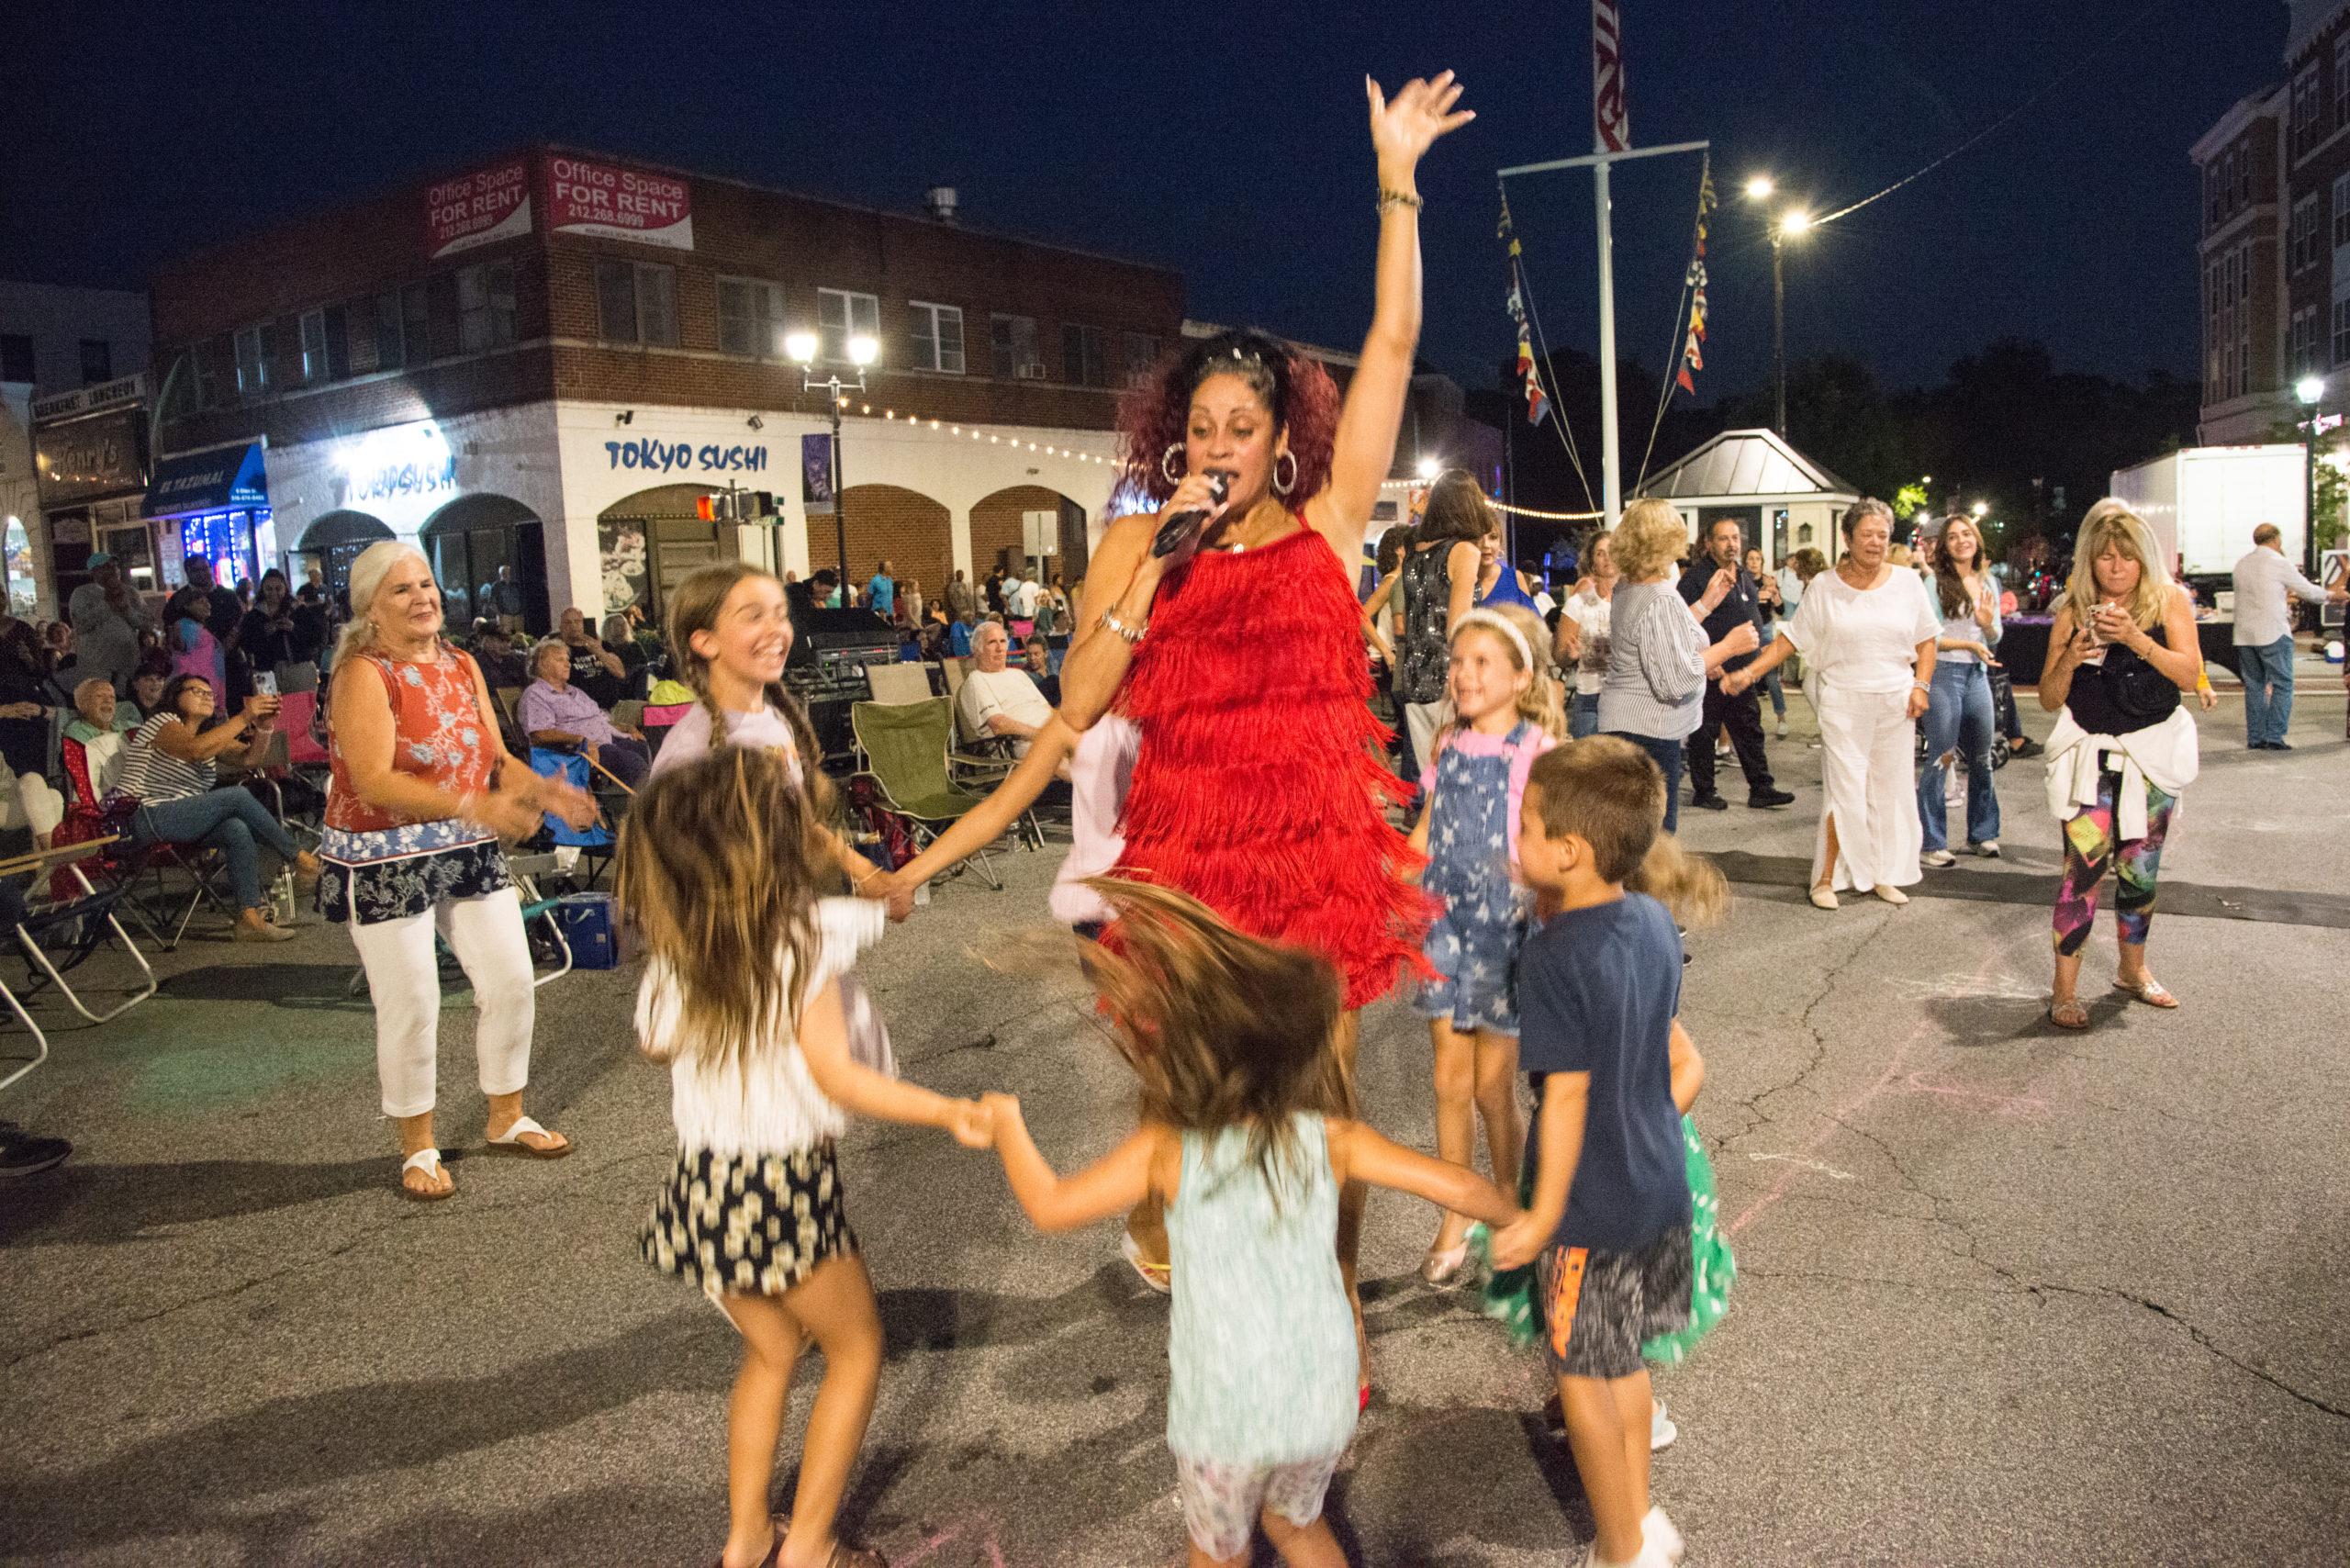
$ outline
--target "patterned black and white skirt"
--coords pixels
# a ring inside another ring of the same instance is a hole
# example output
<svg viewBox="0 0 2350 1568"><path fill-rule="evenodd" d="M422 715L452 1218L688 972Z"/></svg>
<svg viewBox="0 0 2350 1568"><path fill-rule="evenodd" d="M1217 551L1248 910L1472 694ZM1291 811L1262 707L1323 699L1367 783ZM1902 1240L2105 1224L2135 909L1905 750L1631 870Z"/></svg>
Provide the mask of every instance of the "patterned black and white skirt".
<svg viewBox="0 0 2350 1568"><path fill-rule="evenodd" d="M847 1221L834 1147L829 1140L812 1148L777 1154L722 1154L705 1149L681 1149L640 1238L645 1261L666 1274L697 1282L713 1301L724 1294L778 1295L803 1282L818 1264L834 1256L856 1253L859 1245Z"/></svg>

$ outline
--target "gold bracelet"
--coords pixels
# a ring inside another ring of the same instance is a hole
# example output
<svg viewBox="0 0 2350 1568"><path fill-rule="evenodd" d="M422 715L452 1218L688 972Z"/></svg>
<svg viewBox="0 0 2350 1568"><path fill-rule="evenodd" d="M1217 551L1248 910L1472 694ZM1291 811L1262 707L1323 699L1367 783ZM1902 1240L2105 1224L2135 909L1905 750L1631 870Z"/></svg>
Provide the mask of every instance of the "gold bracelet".
<svg viewBox="0 0 2350 1568"><path fill-rule="evenodd" d="M853 890L861 894L866 885L874 879L886 874L883 868L878 866L871 866L864 877L853 879Z"/></svg>
<svg viewBox="0 0 2350 1568"><path fill-rule="evenodd" d="M1402 192L1382 187L1377 211L1382 216L1393 207L1407 207L1417 212L1424 205L1421 197L1414 193Z"/></svg>

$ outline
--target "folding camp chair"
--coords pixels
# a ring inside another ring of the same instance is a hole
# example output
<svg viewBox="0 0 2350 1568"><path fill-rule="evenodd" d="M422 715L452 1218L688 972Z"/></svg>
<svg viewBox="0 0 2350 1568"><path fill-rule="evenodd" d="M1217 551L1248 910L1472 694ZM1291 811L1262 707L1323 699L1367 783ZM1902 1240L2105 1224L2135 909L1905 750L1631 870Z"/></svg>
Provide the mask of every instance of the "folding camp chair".
<svg viewBox="0 0 2350 1568"><path fill-rule="evenodd" d="M858 777L871 779L881 802L875 809L903 821L919 847L937 836L936 824L954 822L980 802L982 797L957 787L948 775L947 761L953 728L949 699L936 698L923 702L900 704L856 702L851 708L851 724L863 767ZM970 865L991 888L1002 891L1002 885L984 848L957 866Z"/></svg>
<svg viewBox="0 0 2350 1568"><path fill-rule="evenodd" d="M639 726L645 737L649 752L656 758L670 732L693 708L693 703L647 703L641 711Z"/></svg>
<svg viewBox="0 0 2350 1568"><path fill-rule="evenodd" d="M609 866L615 850L615 837L609 823L599 822L580 830L573 828L550 812L543 819L554 845L579 849L588 866L588 886L593 889L603 867ZM596 782L595 774L587 758L576 754L533 745L528 753L532 770L544 778L555 778L592 792Z"/></svg>
<svg viewBox="0 0 2350 1568"><path fill-rule="evenodd" d="M903 704L927 701L932 696L926 666L919 664L900 663L888 665L867 665L865 669L873 702L886 704Z"/></svg>
<svg viewBox="0 0 2350 1568"><path fill-rule="evenodd" d="M1013 738L972 730L959 700L951 698L957 745L949 758L951 777L957 785L978 790L991 790L1007 778L1018 761ZM1033 805L1017 818L1016 832L1023 843L1041 851L1045 843L1040 821ZM958 675L951 681L958 692L963 682Z"/></svg>
<svg viewBox="0 0 2350 1568"><path fill-rule="evenodd" d="M50 1053L47 1036L25 1004L52 984L78 1014L95 1025L116 1017L157 991L159 982L150 964L116 916L125 892L121 886L95 887L83 875L79 862L106 850L114 839L85 840L0 863L0 879L32 872L34 880L26 888L0 880L0 927L12 935L27 965L28 984L22 996L0 978L0 998L34 1039L35 1056L17 1061L0 1080L0 1089L9 1086L41 1064ZM145 985L111 1008L95 1012L65 978L110 936L130 954L142 974ZM39 872L70 879L70 896L28 899L27 894L40 886Z"/></svg>

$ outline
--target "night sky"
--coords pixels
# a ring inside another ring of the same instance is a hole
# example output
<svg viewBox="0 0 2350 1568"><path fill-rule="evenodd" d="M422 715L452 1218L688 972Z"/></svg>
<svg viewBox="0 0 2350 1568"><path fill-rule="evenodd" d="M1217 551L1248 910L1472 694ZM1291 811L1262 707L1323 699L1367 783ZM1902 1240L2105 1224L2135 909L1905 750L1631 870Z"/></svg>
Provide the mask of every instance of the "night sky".
<svg viewBox="0 0 2350 1568"><path fill-rule="evenodd" d="M1587 9L1577 3L1058 7L907 1L880 6L356 4L125 6L46 4L9 71L10 153L0 161L0 274L136 286L156 262L424 174L454 173L491 151L543 139L910 211L931 183L957 185L967 223L1162 262L1186 274L1192 315L1354 348L1368 319L1373 188L1360 82L1457 68L1480 119L1439 145L1421 172L1428 273L1427 359L1475 386L1510 349L1494 171L1591 150ZM2069 72L2031 111L1964 157L1810 240L1789 265L1790 354L1852 353L1893 386L1937 381L1952 360L2004 333L2042 338L2063 368L2195 375L2197 187L2187 148L2239 96L2279 76L2286 9L2273 0L2024 0L1958 6L1943 0L1622 0L1634 138L1644 144L1711 137L1724 207L1716 222L1707 399L1757 386L1769 373L1769 250L1738 187L1758 167L1819 210L1860 197L1926 162ZM1617 178L1618 302L1624 352L1656 366L1666 358L1698 179L1694 158L1644 163ZM1595 346L1589 175L1569 172L1513 182L1512 196L1552 349Z"/></svg>

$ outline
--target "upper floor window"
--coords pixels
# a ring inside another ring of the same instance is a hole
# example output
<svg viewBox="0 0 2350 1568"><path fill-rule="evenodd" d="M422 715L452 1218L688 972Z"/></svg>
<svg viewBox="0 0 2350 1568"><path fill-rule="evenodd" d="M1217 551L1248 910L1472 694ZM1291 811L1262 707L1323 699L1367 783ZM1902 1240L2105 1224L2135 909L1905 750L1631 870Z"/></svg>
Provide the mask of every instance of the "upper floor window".
<svg viewBox="0 0 2350 1568"><path fill-rule="evenodd" d="M911 367L961 375L966 370L962 310L957 307L912 300L909 301L908 363Z"/></svg>
<svg viewBox="0 0 2350 1568"><path fill-rule="evenodd" d="M1038 327L1035 318L1016 315L995 314L990 322L992 375L1001 379L1042 378L1046 371L1038 347Z"/></svg>
<svg viewBox="0 0 2350 1568"><path fill-rule="evenodd" d="M322 308L303 313L298 321L301 379L306 383L321 382L329 377L329 357L327 352L327 312Z"/></svg>
<svg viewBox="0 0 2350 1568"><path fill-rule="evenodd" d="M861 335L878 340L879 332L878 297L870 294L826 288L819 288L819 353L821 359L833 364L850 364L849 340Z"/></svg>
<svg viewBox="0 0 2350 1568"><path fill-rule="evenodd" d="M249 400L263 396L271 389L269 355L271 333L265 323L239 330L234 336L235 375L239 398Z"/></svg>
<svg viewBox="0 0 2350 1568"><path fill-rule="evenodd" d="M667 265L605 258L596 263L600 337L609 342L672 347L679 345L675 285L675 269Z"/></svg>
<svg viewBox="0 0 2350 1568"><path fill-rule="evenodd" d="M784 321L784 293L781 285L759 280L721 277L717 284L721 350L726 353L766 359L783 358Z"/></svg>
<svg viewBox="0 0 2350 1568"><path fill-rule="evenodd" d="M2320 123L2322 94L2318 64L2313 61L2298 73L2293 84L2290 114L2290 129L2295 157L2304 155L2315 142Z"/></svg>
<svg viewBox="0 0 2350 1568"><path fill-rule="evenodd" d="M2350 34L2336 39L2333 53L2333 89L2334 122L2337 129L2350 123Z"/></svg>
<svg viewBox="0 0 2350 1568"><path fill-rule="evenodd" d="M1063 378L1068 382L1087 386L1104 386L1109 384L1108 368L1104 353L1103 333L1100 328L1066 322L1062 327Z"/></svg>
<svg viewBox="0 0 2350 1568"><path fill-rule="evenodd" d="M1128 331L1122 334L1122 342L1124 378L1128 385L1137 384L1148 375L1159 355L1159 340L1153 334Z"/></svg>
<svg viewBox="0 0 2350 1568"><path fill-rule="evenodd" d="M83 385L89 386L113 379L110 341L100 339L82 339L79 343L81 374Z"/></svg>
<svg viewBox="0 0 2350 1568"><path fill-rule="evenodd" d="M0 333L0 381L30 384L36 380L34 339L28 334Z"/></svg>
<svg viewBox="0 0 2350 1568"><path fill-rule="evenodd" d="M507 260L476 264L458 269L455 279L460 353L476 353L513 344L516 338L515 274L513 262Z"/></svg>
<svg viewBox="0 0 2350 1568"><path fill-rule="evenodd" d="M2297 273L2316 264L2319 252L2319 197L2313 194L2295 201L2292 210L2289 255L2290 259L2289 271Z"/></svg>

